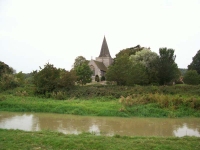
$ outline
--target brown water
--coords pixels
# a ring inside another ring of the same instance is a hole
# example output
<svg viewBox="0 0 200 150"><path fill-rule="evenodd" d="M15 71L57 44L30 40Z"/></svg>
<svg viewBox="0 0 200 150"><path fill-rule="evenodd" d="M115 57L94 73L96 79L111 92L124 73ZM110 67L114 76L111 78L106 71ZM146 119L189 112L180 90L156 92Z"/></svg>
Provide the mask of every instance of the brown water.
<svg viewBox="0 0 200 150"><path fill-rule="evenodd" d="M79 134L83 132L89 132L93 133L97 135L107 135L111 136L116 134L120 135L135 136L175 136L179 137L186 136L195 136L200 137L200 118L184 118L179 119L161 118L130 118L108 117L98 117L78 116L61 114L39 113L18 113L4 112L0 112L0 128L9 129L18 129L28 131L37 131L45 129L55 130L67 134Z"/></svg>

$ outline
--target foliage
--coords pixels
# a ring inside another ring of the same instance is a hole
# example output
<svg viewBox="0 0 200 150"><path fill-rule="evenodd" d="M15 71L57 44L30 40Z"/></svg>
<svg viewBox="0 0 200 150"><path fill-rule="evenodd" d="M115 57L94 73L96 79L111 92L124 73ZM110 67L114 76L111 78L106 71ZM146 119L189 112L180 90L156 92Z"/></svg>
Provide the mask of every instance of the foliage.
<svg viewBox="0 0 200 150"><path fill-rule="evenodd" d="M144 48L143 50L136 52L136 54L135 55L131 55L130 58L130 59L133 64L133 65L140 64L144 68L145 66L146 73L148 77L148 81L150 81L147 83L151 84L154 83L154 84L158 82L157 72L158 74L158 72L156 68L158 57L158 55L154 52L153 52L149 49ZM137 71L136 69L135 71ZM145 84L147 84L146 82ZM134 66L133 67L134 69Z"/></svg>
<svg viewBox="0 0 200 150"><path fill-rule="evenodd" d="M101 81L105 81L105 76L101 76Z"/></svg>
<svg viewBox="0 0 200 150"><path fill-rule="evenodd" d="M128 48L121 50L117 55L116 53L116 58L120 57L124 55L131 56L131 55L135 55L135 53L140 51L144 49L144 47L142 47L139 45L137 45L137 46L129 48Z"/></svg>
<svg viewBox="0 0 200 150"><path fill-rule="evenodd" d="M19 86L20 86L20 84L17 78L12 74L3 74L0 79L0 90L6 90L15 88Z"/></svg>
<svg viewBox="0 0 200 150"><path fill-rule="evenodd" d="M198 85L200 82L200 76L197 72L196 70L189 70L185 73L184 78L184 83L194 85Z"/></svg>
<svg viewBox="0 0 200 150"><path fill-rule="evenodd" d="M116 57L116 58L113 64L110 66L109 67L107 71L105 76L106 76L107 81L116 81L117 83L117 85L126 85L126 81L128 77L129 76L131 63L127 54L124 54L124 55Z"/></svg>
<svg viewBox="0 0 200 150"><path fill-rule="evenodd" d="M21 86L22 85L25 83L25 75L21 72L23 71L20 72L15 74L15 77L19 79L18 80Z"/></svg>
<svg viewBox="0 0 200 150"><path fill-rule="evenodd" d="M57 81L57 88L64 88L68 90L75 86L75 81L76 83L77 78L76 74L74 70L68 71L67 71L64 70L60 71L60 77Z"/></svg>
<svg viewBox="0 0 200 150"><path fill-rule="evenodd" d="M148 75L146 69L143 65L139 64L136 64L132 66L133 67L129 69L129 71L128 75L126 79L126 85L136 85L134 84L143 85L147 85L149 82Z"/></svg>
<svg viewBox="0 0 200 150"><path fill-rule="evenodd" d="M2 74L13 74L13 69L6 64L4 62L0 61L0 79L1 81L1 77L4 75Z"/></svg>
<svg viewBox="0 0 200 150"><path fill-rule="evenodd" d="M98 82L99 82L99 76L97 74L95 77L95 81Z"/></svg>
<svg viewBox="0 0 200 150"><path fill-rule="evenodd" d="M75 70L77 77L77 81L79 84L86 85L84 84L89 83L93 80L92 79L91 77L93 73L90 68L88 64L86 63L85 63L81 64L82 65L76 67Z"/></svg>
<svg viewBox="0 0 200 150"><path fill-rule="evenodd" d="M86 61L86 58L82 56L78 56L78 58L77 56L73 65L73 68L78 68L76 67L83 65L81 64L87 63L88 64L89 63L87 59Z"/></svg>
<svg viewBox="0 0 200 150"><path fill-rule="evenodd" d="M200 73L200 49L195 56L194 55L193 60L189 66L188 64L188 69L191 70L196 70L199 75Z"/></svg>
<svg viewBox="0 0 200 150"><path fill-rule="evenodd" d="M36 70L36 73L34 75L34 79L33 83L34 83L37 89L36 88L36 93L43 94L45 94L47 92L51 92L56 88L58 79L59 79L59 73L60 73L58 69L51 64L47 63L42 70L41 66L40 69L41 69L38 73Z"/></svg>
<svg viewBox="0 0 200 150"><path fill-rule="evenodd" d="M174 51L173 49L161 48L159 50L160 57L159 55L158 64L158 76L160 81L159 81L161 85L167 84L168 83L173 80L177 79L180 75L180 72L179 72L177 64L176 65L175 60L176 56L174 55Z"/></svg>

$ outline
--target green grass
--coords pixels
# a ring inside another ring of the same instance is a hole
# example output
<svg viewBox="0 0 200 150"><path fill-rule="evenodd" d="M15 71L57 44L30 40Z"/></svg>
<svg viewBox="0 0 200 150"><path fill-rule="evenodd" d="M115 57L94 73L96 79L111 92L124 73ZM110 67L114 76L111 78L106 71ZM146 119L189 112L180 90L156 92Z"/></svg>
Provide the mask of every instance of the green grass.
<svg viewBox="0 0 200 150"><path fill-rule="evenodd" d="M57 150L55 149L82 150L122 150L153 150L200 150L200 137L184 137L180 138L176 137L132 137L116 135L112 137L104 136L97 136L89 133L85 133L78 135L67 135L57 132L46 131L32 132L28 132L17 130L12 130L0 129L0 149L3 150L11 149L9 150L24 149L35 149L52 150L50 149Z"/></svg>
<svg viewBox="0 0 200 150"><path fill-rule="evenodd" d="M119 102L119 99L98 98L86 99L77 99L59 100L49 99L34 97L14 96L10 95L4 95L0 97L0 111L24 112L48 112L52 113L71 114L78 115L101 116L110 116L129 117L133 116L144 117L200 117L200 110L192 108L180 103L181 105L175 109L172 107L161 107L159 103L155 102L151 102L143 104L135 104L131 106L126 106Z"/></svg>

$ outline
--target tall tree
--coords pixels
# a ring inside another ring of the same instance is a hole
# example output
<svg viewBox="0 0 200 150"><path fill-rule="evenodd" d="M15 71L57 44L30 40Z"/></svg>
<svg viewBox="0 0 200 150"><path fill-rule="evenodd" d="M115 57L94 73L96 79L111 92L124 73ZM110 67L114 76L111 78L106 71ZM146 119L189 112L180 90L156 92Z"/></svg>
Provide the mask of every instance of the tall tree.
<svg viewBox="0 0 200 150"><path fill-rule="evenodd" d="M196 70L199 75L200 73L200 49L195 56L194 55L193 60L189 66L188 64L188 69L191 70Z"/></svg>
<svg viewBox="0 0 200 150"><path fill-rule="evenodd" d="M89 83L93 80L92 79L91 77L93 73L90 68L88 64L86 63L84 63L80 65L76 67L75 66L75 70L77 77L77 81L78 83L83 85L87 83Z"/></svg>
<svg viewBox="0 0 200 150"><path fill-rule="evenodd" d="M179 77L180 73L179 75L180 72L179 72L177 64L176 65L175 60L176 56L174 55L174 51L173 49L161 48L159 50L160 57L159 55L158 64L158 74L159 80L161 85L163 85L170 82L171 81Z"/></svg>
<svg viewBox="0 0 200 150"><path fill-rule="evenodd" d="M120 56L116 57L114 63L110 66L109 67L106 73L106 80L109 81L113 81L117 82L117 85L126 85L126 81L129 75L129 74L131 63L129 59L129 56L126 54L122 55L118 55Z"/></svg>
<svg viewBox="0 0 200 150"><path fill-rule="evenodd" d="M153 52L149 49L144 48L142 51L137 51L135 55L132 55L129 57L131 61L133 64L134 65L139 64L144 67L148 76L148 79L150 84L153 83L158 83L158 79L157 75L158 71L157 72L156 66L157 64L156 63L158 59L158 54L154 52Z"/></svg>
<svg viewBox="0 0 200 150"><path fill-rule="evenodd" d="M86 58L82 56L78 56L78 58L77 56L73 65L73 68L75 68L85 63L89 63L88 59L87 61Z"/></svg>

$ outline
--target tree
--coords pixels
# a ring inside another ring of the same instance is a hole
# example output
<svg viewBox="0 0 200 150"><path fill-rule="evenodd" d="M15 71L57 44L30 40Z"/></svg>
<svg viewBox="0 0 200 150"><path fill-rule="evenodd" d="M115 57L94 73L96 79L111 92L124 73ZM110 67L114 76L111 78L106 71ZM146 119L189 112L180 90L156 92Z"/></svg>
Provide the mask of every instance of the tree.
<svg viewBox="0 0 200 150"><path fill-rule="evenodd" d="M194 85L198 85L199 83L200 76L197 72L196 70L189 70L185 73L184 77L183 81L184 79L184 83Z"/></svg>
<svg viewBox="0 0 200 150"><path fill-rule="evenodd" d="M75 69L74 67L77 77L77 81L78 83L83 85L87 83L90 83L92 80L91 75L92 77L93 72L91 70L88 64L86 63L84 63L80 65L75 67Z"/></svg>
<svg viewBox="0 0 200 150"><path fill-rule="evenodd" d="M147 85L149 82L148 76L145 66L142 65L138 63L139 64L132 65L132 68L129 69L128 77L126 79L126 85L136 85L134 84L143 85Z"/></svg>
<svg viewBox="0 0 200 150"><path fill-rule="evenodd" d="M129 57L133 65L139 64L145 68L146 72L146 73L148 76L149 83L156 83L158 82L158 78L157 76L158 72L156 68L157 65L158 55L157 53L153 52L149 49L144 48L143 50L136 52L136 54Z"/></svg>
<svg viewBox="0 0 200 150"><path fill-rule="evenodd" d="M191 64L189 66L188 64L188 69L191 70L196 70L199 75L200 73L200 49L195 56L194 55L193 60Z"/></svg>
<svg viewBox="0 0 200 150"><path fill-rule="evenodd" d="M88 59L87 61L86 58L82 56L78 56L78 58L77 56L73 65L73 68L75 68L85 63L89 63Z"/></svg>
<svg viewBox="0 0 200 150"><path fill-rule="evenodd" d="M33 82L36 86L36 92L40 94L45 94L47 92L51 92L56 88L58 79L59 79L60 71L55 67L51 64L47 63L42 70L41 66L40 68L41 70L39 72L35 71L33 73L34 75Z"/></svg>
<svg viewBox="0 0 200 150"><path fill-rule="evenodd" d="M6 64L4 62L0 61L0 78L1 78L3 74L13 74L13 69Z"/></svg>
<svg viewBox="0 0 200 150"><path fill-rule="evenodd" d="M163 85L170 82L170 81L174 80L180 76L180 70L179 72L178 67L176 63L175 64L175 60L176 56L174 55L174 51L173 49L161 48L159 50L160 57L159 55L158 64L158 76L160 84Z"/></svg>
<svg viewBox="0 0 200 150"><path fill-rule="evenodd" d="M60 88L64 88L69 90L71 88L75 86L75 81L76 83L77 78L76 74L74 70L68 71L67 71L63 69L64 70L60 70L60 79L58 81L57 87Z"/></svg>
<svg viewBox="0 0 200 150"><path fill-rule="evenodd" d="M129 74L131 63L129 59L129 58L128 54L123 54L125 55L117 55L119 56L115 58L114 63L110 66L109 66L105 76L106 76L106 80L109 81L114 81L118 84L116 85L126 85L126 81L129 75Z"/></svg>

